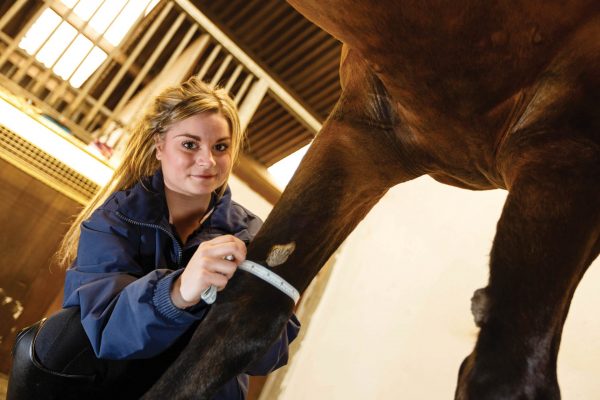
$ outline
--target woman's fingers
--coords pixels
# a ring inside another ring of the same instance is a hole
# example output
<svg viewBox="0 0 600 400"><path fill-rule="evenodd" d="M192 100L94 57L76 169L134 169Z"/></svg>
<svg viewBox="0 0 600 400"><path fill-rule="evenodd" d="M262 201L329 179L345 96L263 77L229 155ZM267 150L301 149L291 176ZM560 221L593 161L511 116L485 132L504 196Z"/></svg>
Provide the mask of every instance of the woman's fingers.
<svg viewBox="0 0 600 400"><path fill-rule="evenodd" d="M246 254L246 247L244 242L234 236L228 235L224 235L203 243L198 248L195 255L202 257L208 257L225 259L229 256L233 256L235 260L238 264L245 260Z"/></svg>
<svg viewBox="0 0 600 400"><path fill-rule="evenodd" d="M229 278L226 276L222 274L215 272L211 272L213 273L207 273L205 276L205 282L208 283L208 287L213 286L215 286L219 292L220 291L223 290L226 286L228 282Z"/></svg>
<svg viewBox="0 0 600 400"><path fill-rule="evenodd" d="M234 259L234 261L229 261L225 259L217 259L207 257L200 261L206 271L210 272L217 273L227 277L229 280L233 275L237 268L237 264Z"/></svg>
<svg viewBox="0 0 600 400"><path fill-rule="evenodd" d="M171 297L179 299L186 304L196 304L200 299L203 292L211 286L215 286L218 290L222 290L227 284L229 280L234 274L239 264L246 259L246 247L244 242L237 238L231 235L224 235L202 243L191 258L182 274L177 280L177 295Z"/></svg>

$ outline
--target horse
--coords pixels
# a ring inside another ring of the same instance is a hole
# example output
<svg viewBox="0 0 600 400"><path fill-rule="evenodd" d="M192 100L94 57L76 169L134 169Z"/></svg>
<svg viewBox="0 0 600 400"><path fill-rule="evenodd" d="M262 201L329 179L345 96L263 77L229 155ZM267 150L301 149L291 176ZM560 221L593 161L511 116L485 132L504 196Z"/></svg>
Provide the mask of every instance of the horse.
<svg viewBox="0 0 600 400"><path fill-rule="evenodd" d="M498 224L490 255L488 285L475 296L476 321L480 328L475 347L459 367L455 399L560 399L556 365L563 326L575 289L600 249L600 7L596 0L550 1L519 0L438 2L333 0L289 0L294 8L343 43L340 64L341 96L258 235L249 246L247 258L267 266L302 293L326 261L390 187L426 174L442 183L473 190L505 189L508 193ZM207 398L264 351L279 334L293 310L293 302L280 291L244 271L239 271L221 294L181 355L143 398Z"/></svg>

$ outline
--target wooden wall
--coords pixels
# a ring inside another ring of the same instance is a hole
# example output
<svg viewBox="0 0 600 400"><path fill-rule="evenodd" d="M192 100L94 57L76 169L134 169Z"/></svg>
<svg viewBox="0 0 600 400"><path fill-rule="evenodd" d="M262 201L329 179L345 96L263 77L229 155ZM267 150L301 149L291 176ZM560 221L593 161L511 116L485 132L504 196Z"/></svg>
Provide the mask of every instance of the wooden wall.
<svg viewBox="0 0 600 400"><path fill-rule="evenodd" d="M61 306L64 271L55 264L53 257L59 242L68 228L68 220L81 209L79 204L5 161L0 158L0 373L8 373L11 361L10 355L16 334L23 328L35 322L50 312Z"/></svg>

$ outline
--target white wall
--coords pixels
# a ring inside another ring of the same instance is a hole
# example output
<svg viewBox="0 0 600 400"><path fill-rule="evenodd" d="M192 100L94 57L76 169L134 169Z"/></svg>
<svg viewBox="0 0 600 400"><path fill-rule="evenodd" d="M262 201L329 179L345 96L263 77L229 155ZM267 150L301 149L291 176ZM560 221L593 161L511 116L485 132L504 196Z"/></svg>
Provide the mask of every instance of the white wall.
<svg viewBox="0 0 600 400"><path fill-rule="evenodd" d="M477 333L470 311L470 300L473 290L486 285L488 257L496 225L506 195L504 191L473 192L442 185L426 177L394 187L345 242L324 295L298 352L286 375L281 400L311 399L453 399L458 368L462 360L472 349ZM559 375L564 399L595 399L600 393L600 317L595 306L600 304L600 263L597 259L577 292L565 330L559 361Z"/></svg>

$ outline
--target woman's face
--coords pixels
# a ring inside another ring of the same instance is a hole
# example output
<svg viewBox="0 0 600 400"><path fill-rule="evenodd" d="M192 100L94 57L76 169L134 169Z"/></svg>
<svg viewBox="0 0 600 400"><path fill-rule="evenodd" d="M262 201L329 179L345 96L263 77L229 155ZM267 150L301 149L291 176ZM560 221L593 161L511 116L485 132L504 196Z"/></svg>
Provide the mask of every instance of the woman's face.
<svg viewBox="0 0 600 400"><path fill-rule="evenodd" d="M156 157L161 163L165 185L167 189L187 197L200 197L204 198L226 182L232 164L231 151L231 135L227 120L220 113L202 113L174 123L168 128L162 139L158 139L156 145Z"/></svg>

